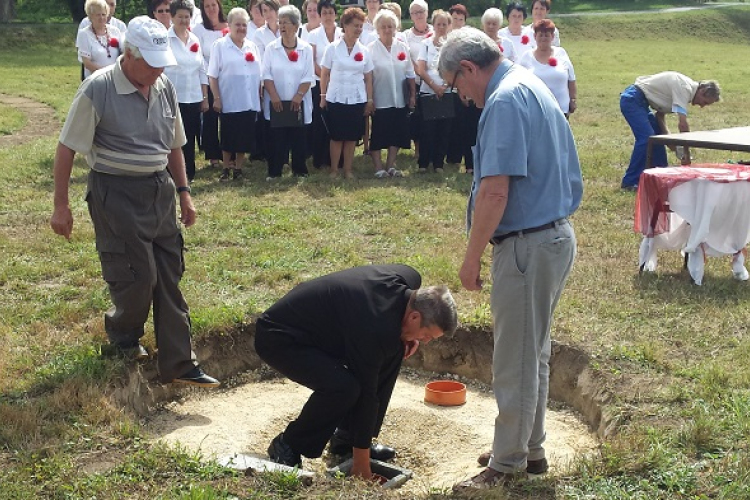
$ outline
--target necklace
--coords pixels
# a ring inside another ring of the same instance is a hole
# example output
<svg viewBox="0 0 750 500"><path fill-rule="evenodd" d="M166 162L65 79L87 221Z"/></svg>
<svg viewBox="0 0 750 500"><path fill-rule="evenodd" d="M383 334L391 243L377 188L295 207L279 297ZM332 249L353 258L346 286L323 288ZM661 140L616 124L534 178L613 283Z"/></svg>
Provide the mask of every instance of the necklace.
<svg viewBox="0 0 750 500"><path fill-rule="evenodd" d="M429 30L429 26L426 26L424 30L420 30L415 27L417 26L413 26L412 29L415 33L419 35L423 35L427 33Z"/></svg>
<svg viewBox="0 0 750 500"><path fill-rule="evenodd" d="M104 27L105 33L104 35L98 35L92 23L91 30L95 36L98 44L104 48L105 48L108 58L111 58L110 47L110 39L107 26ZM102 40L103 36L105 40L103 44Z"/></svg>
<svg viewBox="0 0 750 500"><path fill-rule="evenodd" d="M283 39L281 42L282 46L286 49L289 50L293 50L297 48L298 44L296 37L294 46L290 47L286 46L283 42Z"/></svg>

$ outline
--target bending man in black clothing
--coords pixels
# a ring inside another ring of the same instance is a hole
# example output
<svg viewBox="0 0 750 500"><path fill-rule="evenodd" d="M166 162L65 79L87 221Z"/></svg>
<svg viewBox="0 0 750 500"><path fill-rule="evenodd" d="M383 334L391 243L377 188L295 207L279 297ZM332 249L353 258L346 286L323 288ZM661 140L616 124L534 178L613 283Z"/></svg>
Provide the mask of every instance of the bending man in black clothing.
<svg viewBox="0 0 750 500"><path fill-rule="evenodd" d="M314 391L296 419L272 441L268 450L271 460L293 466L301 466L301 455L311 458L320 457L327 442L339 453L342 448L352 450L353 460L352 475L371 479L369 458L393 456L393 450L372 443L380 430L402 361L415 353L420 344L454 332L457 326L456 304L445 286L421 288L421 275L406 265L374 265L355 268L327 275L299 285L266 311L257 321L255 345L258 355L267 363L291 379Z"/></svg>

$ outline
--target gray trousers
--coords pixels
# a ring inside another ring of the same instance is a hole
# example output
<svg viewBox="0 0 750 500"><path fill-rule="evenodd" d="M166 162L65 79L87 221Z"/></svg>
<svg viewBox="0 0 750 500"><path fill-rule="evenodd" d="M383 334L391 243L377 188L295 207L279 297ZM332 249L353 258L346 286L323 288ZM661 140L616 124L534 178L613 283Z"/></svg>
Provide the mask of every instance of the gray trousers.
<svg viewBox="0 0 750 500"><path fill-rule="evenodd" d="M549 361L551 353L550 332L553 314L573 264L576 252L576 242L574 230L566 220L550 229L507 239L493 248L491 306L494 322L493 388L499 411L495 421L493 452L490 467L501 472L511 473L525 470L528 460L544 459L545 421L549 384Z"/></svg>
<svg viewBox="0 0 750 500"><path fill-rule="evenodd" d="M196 363L191 344L189 309L178 286L184 269L182 233L177 225L174 182L166 171L145 177L116 176L92 171L88 178L87 201L94 228L103 277L108 285L113 306L105 313L105 329L111 343L125 347L135 345L144 334L144 329L152 304L155 336L158 350L158 368L161 381L167 383L190 370Z"/></svg>

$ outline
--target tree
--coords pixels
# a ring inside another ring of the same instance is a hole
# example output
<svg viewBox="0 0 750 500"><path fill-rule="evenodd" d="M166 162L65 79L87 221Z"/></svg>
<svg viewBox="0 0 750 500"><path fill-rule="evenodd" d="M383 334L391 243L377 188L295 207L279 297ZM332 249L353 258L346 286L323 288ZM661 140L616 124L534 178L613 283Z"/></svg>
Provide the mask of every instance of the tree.
<svg viewBox="0 0 750 500"><path fill-rule="evenodd" d="M7 23L16 18L15 5L15 0L0 0L0 23Z"/></svg>

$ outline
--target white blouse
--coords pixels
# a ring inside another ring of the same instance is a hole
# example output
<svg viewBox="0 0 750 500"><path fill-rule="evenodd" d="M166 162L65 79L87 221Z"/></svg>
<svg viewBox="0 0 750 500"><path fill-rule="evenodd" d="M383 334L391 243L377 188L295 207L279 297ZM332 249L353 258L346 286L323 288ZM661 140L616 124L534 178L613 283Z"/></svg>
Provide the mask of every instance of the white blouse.
<svg viewBox="0 0 750 500"><path fill-rule="evenodd" d="M254 42L258 49L262 57L264 53L266 46L275 40L280 36L278 29L275 34L266 24L256 30L250 39Z"/></svg>
<svg viewBox="0 0 750 500"><path fill-rule="evenodd" d="M415 79L414 67L409 56L409 48L407 44L394 38L390 52L380 40L373 41L367 47L371 54L374 66L373 73L373 92L374 104L377 109L390 108L402 108L406 106L404 91L405 79Z"/></svg>
<svg viewBox="0 0 750 500"><path fill-rule="evenodd" d="M534 38L524 34L522 29L520 35L513 35L510 31L509 27L506 27L499 30L498 35L511 41L514 47L516 62L527 52L534 49Z"/></svg>
<svg viewBox="0 0 750 500"><path fill-rule="evenodd" d="M127 25L122 21L114 17L110 17L107 24L116 28L120 31L121 35L125 35L127 31ZM91 21L88 17L84 17L80 23L78 29L79 31L90 26L91 25Z"/></svg>
<svg viewBox="0 0 750 500"><path fill-rule="evenodd" d="M92 63L102 67L110 66L116 62L117 58L121 53L121 49L123 42L123 38L120 31L112 25L107 25L107 35L103 36L96 36L90 26L79 31L77 35L76 46L78 49L78 61L82 63L84 57L90 59ZM89 76L93 73L85 67L84 72L84 78Z"/></svg>
<svg viewBox="0 0 750 500"><path fill-rule="evenodd" d="M529 42L532 46L532 48L536 48L536 42L534 36L533 22L523 28L522 35L525 34L530 37L530 42ZM552 43L553 47L554 46L560 47L560 42L559 31L556 26L554 33L554 37Z"/></svg>
<svg viewBox="0 0 750 500"><path fill-rule="evenodd" d="M540 63L534 56L533 52L529 52L524 55L518 63L527 68L544 82L552 92L564 113L569 113L570 98L568 82L576 80L574 69L572 63L563 49L557 47L553 47L553 53L552 57L556 60L556 65L544 64Z"/></svg>
<svg viewBox="0 0 750 500"><path fill-rule="evenodd" d="M171 27L168 32L170 48L177 62L177 66L169 66L164 68L164 73L174 85L179 103L198 103L202 101L203 97L202 85L208 85L205 63L197 36L189 31L187 43L183 43Z"/></svg>
<svg viewBox="0 0 750 500"><path fill-rule="evenodd" d="M497 43L502 52L504 57L514 62L516 62L518 58L515 49L514 43L509 39L502 36L498 35L499 39Z"/></svg>
<svg viewBox="0 0 750 500"><path fill-rule="evenodd" d="M215 42L225 36L224 30L208 30L203 23L199 23L192 28L192 33L198 37L199 42L203 55L206 66L208 66L210 62L211 51Z"/></svg>
<svg viewBox="0 0 750 500"><path fill-rule="evenodd" d="M422 49L418 57L417 61L425 61L427 73L432 81L438 86L445 83L438 71L438 65L440 54L440 47L435 46L434 41L434 37L430 37L422 43ZM420 86L420 92L427 94L434 94L433 89L423 80Z"/></svg>
<svg viewBox="0 0 750 500"><path fill-rule="evenodd" d="M291 61L279 38L270 43L266 48L263 59L262 74L263 80L272 80L279 96L282 101L290 101L297 94L300 84L307 83L315 84L314 74L313 53L311 45L297 37L297 46L295 50L298 56L297 61ZM312 120L312 101L310 89L305 92L302 100L304 123L309 125ZM264 100L264 115L266 120L270 120L270 96L266 90Z"/></svg>
<svg viewBox="0 0 750 500"><path fill-rule="evenodd" d="M327 35L326 35L324 27L322 25L309 33L307 41L315 48L315 61L320 67L326 48L333 42L329 42ZM340 38L342 34L341 28L337 26L334 32L334 41ZM320 79L316 74L316 80Z"/></svg>
<svg viewBox="0 0 750 500"><path fill-rule="evenodd" d="M338 38L326 48L321 66L330 70L330 77L328 87L326 91L326 101L335 103L354 104L367 102L367 96L364 75L373 71L373 64L371 55L366 47L358 40L354 45L350 54L343 38Z"/></svg>
<svg viewBox="0 0 750 500"><path fill-rule="evenodd" d="M237 47L229 35L216 41L211 52L211 59L207 69L208 76L218 80L223 113L229 113L247 111L260 111L260 90L262 61L258 49L254 43L245 38L242 48ZM247 58L254 59L249 62ZM248 54L252 54L251 58Z"/></svg>
<svg viewBox="0 0 750 500"><path fill-rule="evenodd" d="M367 46L374 41L378 40L378 35L374 26L367 17L363 26L363 30L361 34L359 39L361 43Z"/></svg>
<svg viewBox="0 0 750 500"><path fill-rule="evenodd" d="M433 36L433 29L431 25L428 25L427 33L420 35L414 33L413 29L410 28L402 32L403 38L409 46L409 51L412 62L416 65L419 56L423 45L423 41Z"/></svg>

